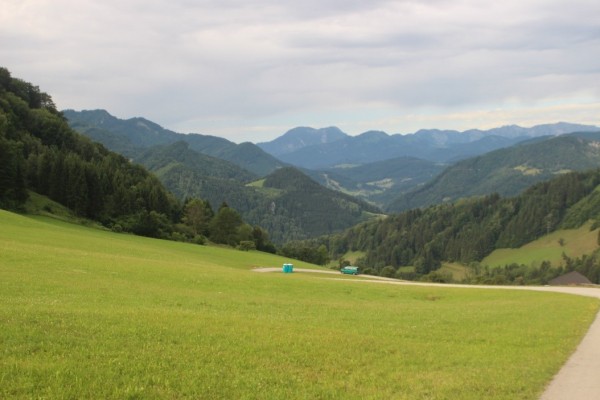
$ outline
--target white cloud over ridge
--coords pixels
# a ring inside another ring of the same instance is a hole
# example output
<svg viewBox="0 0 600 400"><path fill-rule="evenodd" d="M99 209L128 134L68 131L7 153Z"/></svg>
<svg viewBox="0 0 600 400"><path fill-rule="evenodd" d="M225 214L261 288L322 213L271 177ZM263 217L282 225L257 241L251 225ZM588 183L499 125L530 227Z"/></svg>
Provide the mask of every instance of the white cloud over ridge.
<svg viewBox="0 0 600 400"><path fill-rule="evenodd" d="M0 65L7 67L14 75L38 84L53 96L59 107L80 109L103 108L120 117L143 116L177 131L217 134L238 142L268 140L296 125L337 125L354 135L370 128L405 133L421 128L464 129L490 127L508 123L544 123L559 120L600 124L600 2L583 0L510 0L494 3L467 0L397 1L274 1L108 0L101 2L86 0L4 0L0 5Z"/></svg>

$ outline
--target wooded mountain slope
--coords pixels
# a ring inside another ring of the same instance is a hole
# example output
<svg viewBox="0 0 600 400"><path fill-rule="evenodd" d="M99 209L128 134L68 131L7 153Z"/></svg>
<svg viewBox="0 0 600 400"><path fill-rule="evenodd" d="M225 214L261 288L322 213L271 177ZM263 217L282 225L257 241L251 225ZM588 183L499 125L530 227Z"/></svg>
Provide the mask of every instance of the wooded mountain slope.
<svg viewBox="0 0 600 400"><path fill-rule="evenodd" d="M316 237L328 232L338 232L366 220L373 218L381 213L380 209L365 202L339 192L325 188L294 168L289 167L278 170L252 186L261 197L260 207L254 207L246 214L249 221L253 221L268 230L274 241L280 243L292 240Z"/></svg>
<svg viewBox="0 0 600 400"><path fill-rule="evenodd" d="M426 274L439 268L442 261L468 263L480 260L496 248L518 247L559 228L576 228L589 220L600 221L600 196L597 187L600 183L600 169L588 172L563 174L550 181L538 183L517 197L503 198L496 194L460 201L456 203L432 206L425 209L415 209L380 220L368 222L347 230L342 234L324 238L322 242L327 245L333 257L339 257L349 251L360 251L365 253L361 265L380 271L385 267L414 266L418 274Z"/></svg>
<svg viewBox="0 0 600 400"><path fill-rule="evenodd" d="M414 208L455 201L460 198L498 193L503 196L511 196L516 195L535 183L550 179L557 175L571 171L582 171L600 167L600 132L589 132L534 139L508 148L498 150L476 157L461 161L449 167L427 184L402 195L391 203L386 209L390 212L398 212Z"/></svg>
<svg viewBox="0 0 600 400"><path fill-rule="evenodd" d="M141 212L148 213L152 212L172 218L177 211L177 203L174 197L167 192L159 181L142 167L131 163L125 158L112 152L71 130L63 116L58 112L50 96L40 91L38 87L19 79L12 78L8 70L0 67L0 207L17 208L27 199L27 189L43 194L73 210L76 214L108 224L127 217L142 218Z"/></svg>

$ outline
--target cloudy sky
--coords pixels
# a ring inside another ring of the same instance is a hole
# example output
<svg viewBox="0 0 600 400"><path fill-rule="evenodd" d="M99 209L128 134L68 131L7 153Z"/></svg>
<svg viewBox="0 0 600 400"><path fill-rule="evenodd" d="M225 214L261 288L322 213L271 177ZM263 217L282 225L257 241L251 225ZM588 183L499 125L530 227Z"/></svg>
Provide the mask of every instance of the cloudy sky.
<svg viewBox="0 0 600 400"><path fill-rule="evenodd" d="M351 0L1 0L0 5L0 65L9 69L14 76L33 83L52 96L60 109L105 109L120 118L142 116L175 131L213 134L238 142L271 140L294 126L326 127L334 125L353 135L372 129L395 133L411 133L421 128L470 129L515 124L530 126L541 123L563 121L600 125L600 2L596 0L423 0L419 1Z"/></svg>

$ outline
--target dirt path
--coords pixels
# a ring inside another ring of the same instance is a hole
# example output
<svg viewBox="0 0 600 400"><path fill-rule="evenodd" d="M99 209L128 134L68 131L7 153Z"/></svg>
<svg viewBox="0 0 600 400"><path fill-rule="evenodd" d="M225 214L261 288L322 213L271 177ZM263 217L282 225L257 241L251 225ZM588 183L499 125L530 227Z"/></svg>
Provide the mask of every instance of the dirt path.
<svg viewBox="0 0 600 400"><path fill-rule="evenodd" d="M294 268L292 272L310 273L331 274L339 276L342 274L338 271L330 270L317 270L301 268ZM376 276L372 276L362 275L363 279L360 281L370 281L377 280L381 281L400 282L396 279L388 278ZM267 272L282 272L282 268L266 267L259 267L251 269L254 272L258 272L262 273Z"/></svg>
<svg viewBox="0 0 600 400"><path fill-rule="evenodd" d="M600 313L599 313L575 351L547 387L539 400L585 400L600 399ZM600 288L584 287L533 287L521 286L517 287L507 286L466 285L450 284L437 284L401 281L393 279L369 276L369 278L381 278L376 281L372 279L355 279L351 280L338 278L331 278L342 280L346 282L365 282L402 285L431 286L469 288L480 288L502 290L522 290L554 292L600 298ZM305 269L293 269L299 272L313 272L340 275L335 271L324 271ZM257 272L270 272L281 271L281 268L258 268L253 270Z"/></svg>

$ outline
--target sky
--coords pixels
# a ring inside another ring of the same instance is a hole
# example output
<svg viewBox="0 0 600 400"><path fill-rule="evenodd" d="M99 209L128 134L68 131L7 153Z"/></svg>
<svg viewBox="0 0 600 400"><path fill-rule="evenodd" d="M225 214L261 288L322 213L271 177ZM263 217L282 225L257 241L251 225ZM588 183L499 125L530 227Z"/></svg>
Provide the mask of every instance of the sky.
<svg viewBox="0 0 600 400"><path fill-rule="evenodd" d="M527 126L561 121L600 125L600 0L447 0L399 1L368 0L1 0L0 5L0 65L10 70L12 75L39 86L41 90L50 94L59 109L103 109L120 118L144 117L176 132L218 135L238 143L269 141L296 126L326 127L335 125L352 136L373 129L390 133L411 133L421 129L485 129L512 124Z"/></svg>

